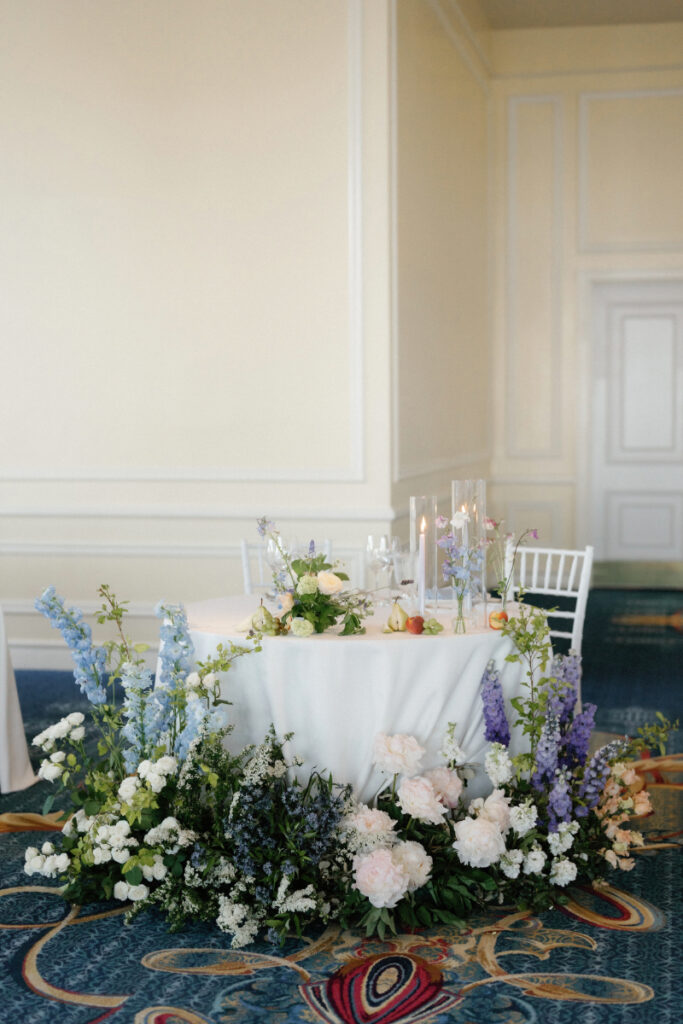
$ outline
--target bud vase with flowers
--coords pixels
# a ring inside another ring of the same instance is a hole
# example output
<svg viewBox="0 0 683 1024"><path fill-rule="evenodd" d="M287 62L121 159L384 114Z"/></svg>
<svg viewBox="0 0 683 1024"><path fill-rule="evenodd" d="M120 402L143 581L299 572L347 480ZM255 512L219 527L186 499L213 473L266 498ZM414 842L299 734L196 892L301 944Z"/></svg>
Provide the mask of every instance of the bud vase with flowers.
<svg viewBox="0 0 683 1024"><path fill-rule="evenodd" d="M466 596L475 596L481 588L482 571L485 555L485 548L479 545L471 548L467 543L466 532L462 527L467 518L467 513L457 512L450 521L443 516L438 518L437 523L440 529L451 528L440 536L437 543L444 553L442 572L445 582L452 586L456 603L457 613L453 620L453 626L455 634L464 634L466 630L466 622L463 607ZM459 531L460 537L456 536Z"/></svg>
<svg viewBox="0 0 683 1024"><path fill-rule="evenodd" d="M495 585L501 600L501 610L505 611L512 587L515 565L518 551L528 538L538 539L538 530L534 528L528 528L522 532L516 540L512 532L503 533L504 521L497 521L491 518L486 518L485 523L486 530L493 535L487 539L487 561L493 566Z"/></svg>

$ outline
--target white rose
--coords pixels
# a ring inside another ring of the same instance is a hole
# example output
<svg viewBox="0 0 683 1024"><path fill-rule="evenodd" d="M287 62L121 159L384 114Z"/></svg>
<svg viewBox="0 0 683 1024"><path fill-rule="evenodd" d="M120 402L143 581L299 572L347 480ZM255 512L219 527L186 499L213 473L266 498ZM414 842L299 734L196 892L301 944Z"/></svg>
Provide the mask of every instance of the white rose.
<svg viewBox="0 0 683 1024"><path fill-rule="evenodd" d="M93 861L95 865L105 864L112 860L112 851L107 847L97 846L93 848Z"/></svg>
<svg viewBox="0 0 683 1024"><path fill-rule="evenodd" d="M211 672L205 675L203 679L204 686L209 689L213 687L218 681L218 677L215 673Z"/></svg>
<svg viewBox="0 0 683 1024"><path fill-rule="evenodd" d="M124 901L128 899L129 886L127 882L123 881L119 881L114 885L113 894L114 898L121 901Z"/></svg>
<svg viewBox="0 0 683 1024"><path fill-rule="evenodd" d="M451 808L456 807L460 799L463 787L463 783L456 771L451 770L445 767L441 767L426 772L425 776L431 783L437 795L446 807Z"/></svg>
<svg viewBox="0 0 683 1024"><path fill-rule="evenodd" d="M469 817L457 822L454 827L456 838L453 847L462 863L474 867L487 867L499 860L505 852L505 844L503 836L498 826L492 821L485 817L473 818Z"/></svg>
<svg viewBox="0 0 683 1024"><path fill-rule="evenodd" d="M50 855L55 852L55 848L52 842L46 840L42 845L41 849L41 853L45 855Z"/></svg>
<svg viewBox="0 0 683 1024"><path fill-rule="evenodd" d="M55 781L62 774L63 770L60 765L51 763L50 761L43 761L40 765L38 773L39 777L47 781Z"/></svg>
<svg viewBox="0 0 683 1024"><path fill-rule="evenodd" d="M166 776L153 771L149 771L146 776L146 782L154 793L160 793L166 783Z"/></svg>
<svg viewBox="0 0 683 1024"><path fill-rule="evenodd" d="M170 755L163 755L156 763L154 767L157 773L161 773L166 775L175 773L177 766L177 762L176 758Z"/></svg>
<svg viewBox="0 0 683 1024"><path fill-rule="evenodd" d="M312 623L305 618L297 617L293 617L290 621L290 625L291 631L294 636L302 638L310 636L314 631L314 627Z"/></svg>
<svg viewBox="0 0 683 1024"><path fill-rule="evenodd" d="M167 874L168 870L163 862L163 860L159 855L155 855L153 867L153 879L160 882Z"/></svg>
<svg viewBox="0 0 683 1024"><path fill-rule="evenodd" d="M412 778L403 779L399 788L397 796L399 805L405 813L421 821L439 825L442 821L447 809L440 801L430 781L422 775Z"/></svg>
<svg viewBox="0 0 683 1024"><path fill-rule="evenodd" d="M80 712L73 712L66 716L66 721L71 727L79 726L83 723L84 719L84 715Z"/></svg>
<svg viewBox="0 0 683 1024"><path fill-rule="evenodd" d="M309 595L317 592L318 588L318 579L316 575L312 574L304 574L299 579L296 585L296 590L299 595Z"/></svg>
<svg viewBox="0 0 683 1024"><path fill-rule="evenodd" d="M378 734L375 739L373 749L373 762L378 770L392 775L400 773L408 776L415 775L419 771L421 759L425 751L412 736L404 734L396 734L391 736L384 734Z"/></svg>
<svg viewBox="0 0 683 1024"><path fill-rule="evenodd" d="M343 581L334 573L329 571L322 571L318 573L317 579L318 589L322 594L330 596L337 594L343 589L344 585Z"/></svg>
<svg viewBox="0 0 683 1024"><path fill-rule="evenodd" d="M185 684L186 688L191 690L197 688L201 686L201 678L197 672L192 672L187 675L185 680Z"/></svg>
<svg viewBox="0 0 683 1024"><path fill-rule="evenodd" d="M70 862L70 858L66 851L56 856L55 860L56 868L58 873L64 873L68 869Z"/></svg>
<svg viewBox="0 0 683 1024"><path fill-rule="evenodd" d="M129 849L126 847L121 847L113 850L112 853L112 859L119 864L123 864L129 859L131 855Z"/></svg>
<svg viewBox="0 0 683 1024"><path fill-rule="evenodd" d="M123 779L118 789L118 796L120 800L127 803L131 801L140 785L139 779L135 776L129 776Z"/></svg>
<svg viewBox="0 0 683 1024"><path fill-rule="evenodd" d="M58 750L51 754L49 760L55 764L59 764L63 762L66 758L66 752Z"/></svg>
<svg viewBox="0 0 683 1024"><path fill-rule="evenodd" d="M142 883L135 886L128 886L128 897L131 901L136 902L145 899L149 894L149 887Z"/></svg>
<svg viewBox="0 0 683 1024"><path fill-rule="evenodd" d="M45 862L45 857L37 853L37 850L36 853L33 857L27 859L24 867L24 871L27 875L42 874L43 866Z"/></svg>
<svg viewBox="0 0 683 1024"><path fill-rule="evenodd" d="M379 849L367 854L357 856L353 863L355 886L376 907L393 908L408 891L409 877L406 871L393 860L391 851L387 849Z"/></svg>
<svg viewBox="0 0 683 1024"><path fill-rule="evenodd" d="M84 738L85 732L85 728L82 726L78 726L73 728L71 732L69 737L72 741L77 742Z"/></svg>
<svg viewBox="0 0 683 1024"><path fill-rule="evenodd" d="M28 847L25 851L25 860L28 861L34 858L39 855L39 850L35 847Z"/></svg>
<svg viewBox="0 0 683 1024"><path fill-rule="evenodd" d="M50 734L53 739L63 738L70 732L70 725L66 719L62 719L50 728Z"/></svg>
<svg viewBox="0 0 683 1024"><path fill-rule="evenodd" d="M400 843L391 850L392 860L408 875L408 891L412 892L422 887L428 881L433 861L421 844L412 840Z"/></svg>

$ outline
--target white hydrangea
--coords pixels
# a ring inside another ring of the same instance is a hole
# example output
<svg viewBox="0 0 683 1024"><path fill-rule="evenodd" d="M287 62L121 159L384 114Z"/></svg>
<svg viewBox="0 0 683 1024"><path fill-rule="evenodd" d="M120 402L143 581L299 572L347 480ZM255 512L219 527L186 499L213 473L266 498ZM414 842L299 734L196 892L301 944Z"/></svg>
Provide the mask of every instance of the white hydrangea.
<svg viewBox="0 0 683 1024"><path fill-rule="evenodd" d="M506 747L499 743L493 743L485 756L485 770L495 787L500 787L512 779L514 773L512 763Z"/></svg>
<svg viewBox="0 0 683 1024"><path fill-rule="evenodd" d="M536 805L531 802L531 799L527 799L524 803L510 806L510 826L517 836L522 837L528 833L535 825L538 819L538 813Z"/></svg>
<svg viewBox="0 0 683 1024"><path fill-rule="evenodd" d="M538 874L542 872L546 861L546 855L539 845L535 843L524 859L523 868L524 873L528 875L533 874Z"/></svg>
<svg viewBox="0 0 683 1024"><path fill-rule="evenodd" d="M550 882L558 886L565 886L574 881L577 875L577 867L574 862L566 858L556 858L551 861Z"/></svg>

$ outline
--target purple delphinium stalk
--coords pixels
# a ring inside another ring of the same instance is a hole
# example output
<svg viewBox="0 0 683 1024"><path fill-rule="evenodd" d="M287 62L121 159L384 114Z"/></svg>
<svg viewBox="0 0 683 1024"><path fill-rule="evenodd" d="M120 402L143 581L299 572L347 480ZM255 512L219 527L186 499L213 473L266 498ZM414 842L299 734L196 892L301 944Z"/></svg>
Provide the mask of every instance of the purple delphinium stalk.
<svg viewBox="0 0 683 1024"><path fill-rule="evenodd" d="M578 699L578 689L581 676L581 659L573 653L568 655L558 655L553 660L551 670L551 676L557 680L560 685L560 691L552 695L548 702L549 709L558 717L561 733L564 734L569 724Z"/></svg>
<svg viewBox="0 0 683 1024"><path fill-rule="evenodd" d="M495 667L494 662L490 661L487 666L481 681L483 709L485 724L485 739L490 742L500 743L507 748L510 741L510 731L505 712L503 694L498 671Z"/></svg>
<svg viewBox="0 0 683 1024"><path fill-rule="evenodd" d="M559 771L556 776L555 783L550 791L548 800L549 832L558 832L559 822L571 822L572 812L572 800L567 775L564 771Z"/></svg>
<svg viewBox="0 0 683 1024"><path fill-rule="evenodd" d="M601 748L593 754L585 769L583 777L578 793L579 799L585 801L585 805L578 805L575 812L577 817L584 817L597 806L603 789L611 769L611 762L618 757L621 750L626 745L624 740L617 740Z"/></svg>
<svg viewBox="0 0 683 1024"><path fill-rule="evenodd" d="M532 785L540 792L545 788L545 784L553 784L558 766L558 750L560 739L560 732L558 720L552 711L548 710L536 751L536 768L531 778Z"/></svg>
<svg viewBox="0 0 683 1024"><path fill-rule="evenodd" d="M107 700L106 685L106 674L107 654L105 648L93 646L91 629L82 619L82 612L78 609L67 609L62 598L56 594L55 586L49 586L35 602L36 609L47 618L51 626L59 630L70 651L76 667L74 671L75 681L93 705L105 704Z"/></svg>
<svg viewBox="0 0 683 1024"><path fill-rule="evenodd" d="M586 703L583 708L582 712L574 717L570 727L564 739L560 760L563 765L569 767L585 766L588 754L590 739L594 725L594 718L597 706L591 703Z"/></svg>

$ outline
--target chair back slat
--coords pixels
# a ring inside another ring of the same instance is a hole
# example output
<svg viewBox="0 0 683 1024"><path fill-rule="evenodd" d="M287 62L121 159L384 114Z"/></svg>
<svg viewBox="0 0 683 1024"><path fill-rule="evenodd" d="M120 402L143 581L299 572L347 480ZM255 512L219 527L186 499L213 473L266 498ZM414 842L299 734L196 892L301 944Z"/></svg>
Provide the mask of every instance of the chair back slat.
<svg viewBox="0 0 683 1024"><path fill-rule="evenodd" d="M564 569L566 561L566 555L563 551L560 555L557 574L556 579L556 589L560 589L562 585L562 581L564 576Z"/></svg>

